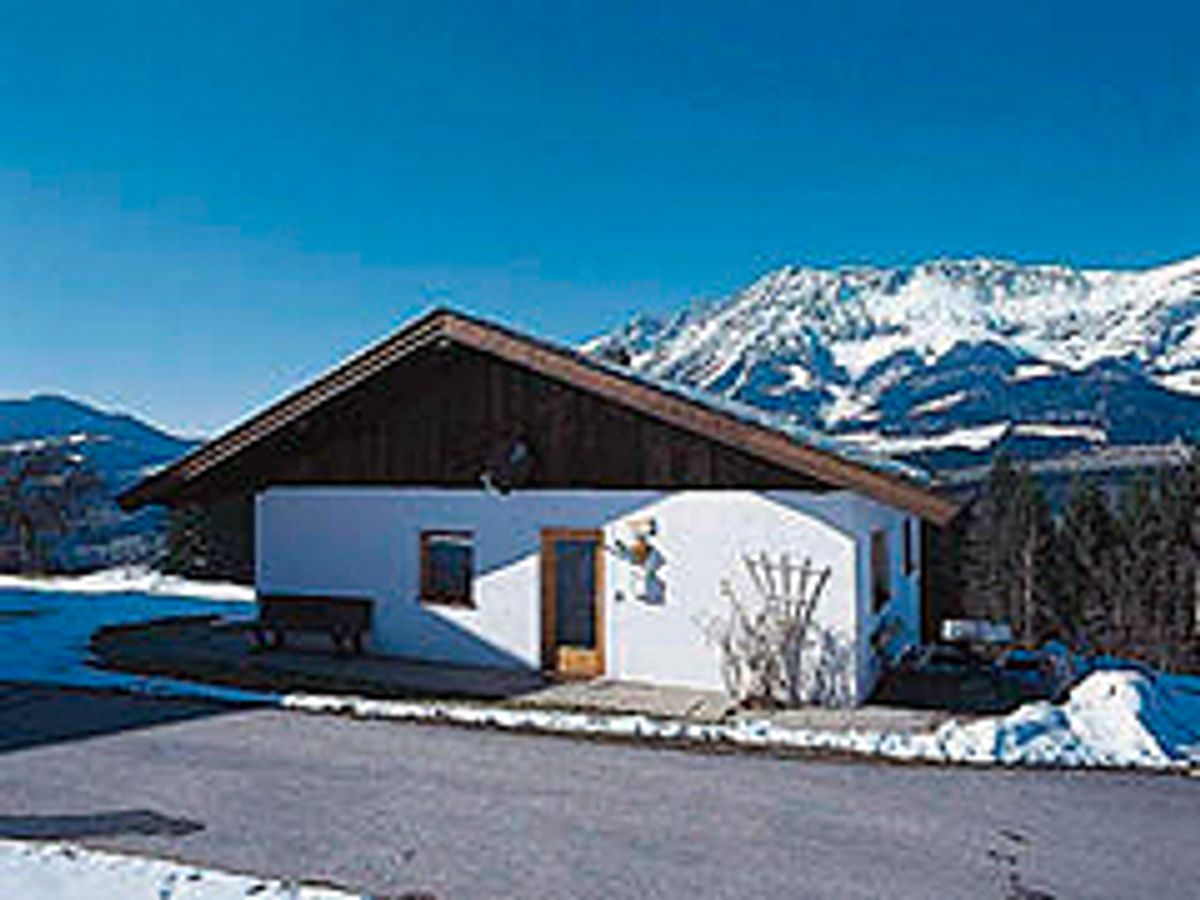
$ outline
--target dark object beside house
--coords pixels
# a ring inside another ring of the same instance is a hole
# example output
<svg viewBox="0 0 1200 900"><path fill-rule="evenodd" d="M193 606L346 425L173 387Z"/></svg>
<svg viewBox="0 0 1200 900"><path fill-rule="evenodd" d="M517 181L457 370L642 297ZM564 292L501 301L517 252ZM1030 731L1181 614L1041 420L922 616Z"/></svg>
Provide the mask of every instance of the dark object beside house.
<svg viewBox="0 0 1200 900"><path fill-rule="evenodd" d="M287 632L316 632L329 634L337 652L352 650L356 654L362 654L363 635L370 629L373 605L373 600L358 597L303 595L260 594L258 598L259 616L254 628L254 635L260 646L275 649L285 646Z"/></svg>
<svg viewBox="0 0 1200 900"><path fill-rule="evenodd" d="M1000 677L1015 685L1024 699L1048 699L1059 702L1065 698L1074 684L1082 677L1083 673L1074 656L1062 644L1052 643L1044 647L1035 649L1015 647L1004 652L997 661L996 669Z"/></svg>
<svg viewBox="0 0 1200 900"><path fill-rule="evenodd" d="M895 668L884 675L873 698L875 702L919 709L940 709L955 712L986 714L1006 712L1016 707L1022 699L1015 689L1000 678L995 667L988 658L967 646L955 644L934 644L916 648L905 656Z"/></svg>

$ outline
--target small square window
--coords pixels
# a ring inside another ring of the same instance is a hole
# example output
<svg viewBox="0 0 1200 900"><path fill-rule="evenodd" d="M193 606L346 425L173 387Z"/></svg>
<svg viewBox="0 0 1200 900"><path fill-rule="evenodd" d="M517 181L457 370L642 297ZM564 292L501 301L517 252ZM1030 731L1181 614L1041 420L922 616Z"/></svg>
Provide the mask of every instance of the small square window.
<svg viewBox="0 0 1200 900"><path fill-rule="evenodd" d="M420 594L422 603L470 607L474 606L472 590L473 568L473 534L465 531L423 531L421 535L420 558Z"/></svg>
<svg viewBox="0 0 1200 900"><path fill-rule="evenodd" d="M888 534L884 529L871 532L870 562L872 603L874 612L879 612L891 599L892 595L890 554L888 538Z"/></svg>

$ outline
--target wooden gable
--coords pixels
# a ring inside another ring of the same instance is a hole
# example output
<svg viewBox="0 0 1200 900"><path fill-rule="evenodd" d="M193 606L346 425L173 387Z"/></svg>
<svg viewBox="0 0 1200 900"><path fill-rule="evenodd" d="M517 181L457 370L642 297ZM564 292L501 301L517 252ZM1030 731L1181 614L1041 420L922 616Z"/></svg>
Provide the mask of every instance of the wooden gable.
<svg viewBox="0 0 1200 900"><path fill-rule="evenodd" d="M825 491L829 485L672 426L566 384L448 341L425 349L270 435L225 463L184 484L172 497L173 503L194 503L278 484L361 484L478 487L489 462L519 441L532 458L520 488L788 488Z"/></svg>
<svg viewBox="0 0 1200 900"><path fill-rule="evenodd" d="M127 509L150 503L179 506L250 494L273 484L361 484L475 487L495 455L518 441L533 458L519 486L530 488L717 488L825 490L849 489L943 525L957 508L924 485L815 444L798 441L768 425L749 421L687 396L591 361L579 354L455 312L434 311L127 491L120 499Z"/></svg>

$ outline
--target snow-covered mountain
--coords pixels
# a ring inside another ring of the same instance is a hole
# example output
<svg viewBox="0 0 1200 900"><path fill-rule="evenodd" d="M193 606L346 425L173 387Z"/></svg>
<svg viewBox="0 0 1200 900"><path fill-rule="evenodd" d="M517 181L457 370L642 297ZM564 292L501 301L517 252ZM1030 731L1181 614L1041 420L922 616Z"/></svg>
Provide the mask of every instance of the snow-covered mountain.
<svg viewBox="0 0 1200 900"><path fill-rule="evenodd" d="M103 490L73 529L70 538L60 549L60 564L83 567L143 558L162 531L162 512L150 509L130 516L120 511L114 499L118 493L155 468L173 460L197 444L171 435L126 414L102 411L63 396L40 395L25 399L0 400L0 453L27 453L48 445L67 447L72 456L81 457L103 481Z"/></svg>
<svg viewBox="0 0 1200 900"><path fill-rule="evenodd" d="M1089 270L1060 265L1026 265L994 259L938 260L907 267L782 268L726 299L700 302L669 318L638 317L621 329L588 342L584 349L645 373L745 402L851 441L946 469L977 463L1001 446L1035 458L1112 445L1163 444L1200 435L1200 256L1169 265L1141 270Z"/></svg>

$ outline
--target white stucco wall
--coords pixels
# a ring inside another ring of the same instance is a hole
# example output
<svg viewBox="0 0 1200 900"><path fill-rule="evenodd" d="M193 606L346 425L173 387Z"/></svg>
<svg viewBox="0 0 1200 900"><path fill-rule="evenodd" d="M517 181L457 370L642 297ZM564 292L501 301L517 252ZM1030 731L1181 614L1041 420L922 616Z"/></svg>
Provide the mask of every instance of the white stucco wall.
<svg viewBox="0 0 1200 900"><path fill-rule="evenodd" d="M851 528L856 537L859 587L858 592L857 620L860 626L858 634L858 657L856 671L858 695L865 698L873 688L879 674L879 657L872 649L872 636L890 619L896 622L896 631L885 652L896 653L905 645L919 643L921 631L920 577L922 564L919 519L856 494L851 503ZM879 528L888 534L892 593L891 601L877 612L873 610L871 583L871 533ZM905 527L912 528L912 570L907 575L904 570L904 531Z"/></svg>
<svg viewBox="0 0 1200 900"><path fill-rule="evenodd" d="M891 605L919 633L919 604L914 579L902 578L900 513L848 493L814 495L797 492L697 491L666 494L646 491L527 491L500 497L472 490L280 487L259 495L256 515L257 581L260 591L354 593L375 598L376 610L371 645L378 652L466 664L537 667L540 663L540 530L547 527L603 528L605 535L605 580L606 673L608 677L710 688L722 688L718 653L704 638L702 622L728 610L719 588L724 578L746 596L751 596L740 557L748 553L788 554L833 567L831 579L818 609L818 620L854 646L853 699L862 699L873 684L868 638L876 618L870 610L869 533L874 526L892 529L894 599ZM419 603L419 532L428 529L463 529L475 534L475 609L459 609ZM617 549L633 537L629 522L649 517L657 524L652 544L661 557L662 596L646 596L644 577Z"/></svg>

